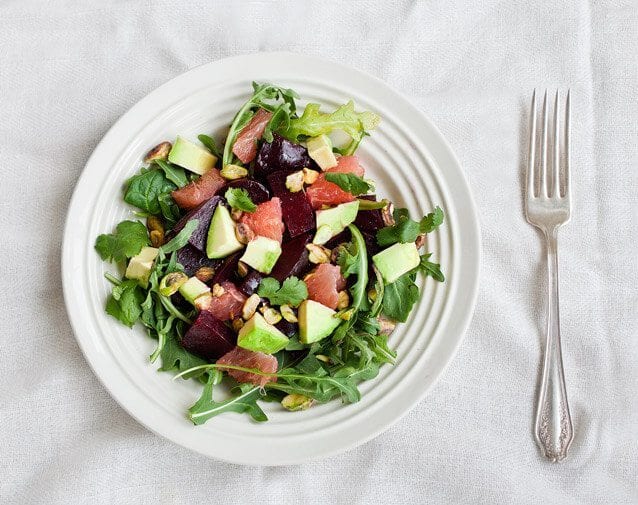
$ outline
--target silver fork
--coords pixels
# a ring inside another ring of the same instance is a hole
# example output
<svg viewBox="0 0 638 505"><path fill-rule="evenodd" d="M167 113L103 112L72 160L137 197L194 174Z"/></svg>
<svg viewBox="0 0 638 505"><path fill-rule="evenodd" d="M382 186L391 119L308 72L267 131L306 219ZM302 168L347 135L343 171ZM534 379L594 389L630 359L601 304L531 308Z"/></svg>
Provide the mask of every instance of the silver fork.
<svg viewBox="0 0 638 505"><path fill-rule="evenodd" d="M569 221L571 211L569 161L570 95L568 91L565 103L564 138L560 137L560 103L558 90L555 98L551 144L551 163L548 163L548 107L547 90L544 96L541 115L540 136L540 161L537 163L537 128L536 91L534 91L531 108L530 145L527 173L525 208L527 221L542 231L546 239L548 284L546 343L541 385L539 392L535 424L535 438L544 456L554 462L564 460L573 438L573 428L567 398L562 359L559 317L557 232L559 227ZM561 164L563 168L563 180L561 185Z"/></svg>

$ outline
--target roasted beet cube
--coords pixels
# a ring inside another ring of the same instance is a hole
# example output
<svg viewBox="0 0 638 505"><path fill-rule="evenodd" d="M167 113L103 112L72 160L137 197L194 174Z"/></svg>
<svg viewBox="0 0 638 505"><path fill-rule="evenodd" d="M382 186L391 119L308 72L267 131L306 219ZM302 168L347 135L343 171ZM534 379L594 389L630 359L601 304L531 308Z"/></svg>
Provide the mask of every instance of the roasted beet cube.
<svg viewBox="0 0 638 505"><path fill-rule="evenodd" d="M288 173L284 171L279 171L271 174L267 177L268 182L273 192L274 196L279 197L281 203L283 220L291 239L315 228L315 214L308 200L304 191L292 192L287 189L286 184L286 177Z"/></svg>
<svg viewBox="0 0 638 505"><path fill-rule="evenodd" d="M206 311L201 311L196 319L182 339L181 343L184 349L207 360L215 360L222 356L234 348L236 344L236 337L234 333L226 324L215 317L210 313Z"/></svg>
<svg viewBox="0 0 638 505"><path fill-rule="evenodd" d="M215 207L221 202L220 196L215 196L188 213L178 221L171 233L171 237L183 229L186 223L194 219L198 219L198 226L189 239L190 244L201 251L205 252L208 231Z"/></svg>
<svg viewBox="0 0 638 505"><path fill-rule="evenodd" d="M202 267L210 267L214 269L218 268L221 264L221 260L215 259L209 259L203 252L189 244L188 244L177 251L177 260L183 267L186 274L192 276Z"/></svg>
<svg viewBox="0 0 638 505"><path fill-rule="evenodd" d="M298 334L298 326L296 323L292 323L283 319L274 325L274 326L287 336L291 337L294 335Z"/></svg>
<svg viewBox="0 0 638 505"><path fill-rule="evenodd" d="M228 188L238 188L245 189L253 202L256 204L262 203L270 199L270 193L266 187L258 181L250 179L238 179L240 180L231 181L217 192L218 195L223 197Z"/></svg>
<svg viewBox="0 0 638 505"><path fill-rule="evenodd" d="M306 234L301 235L282 245L282 253L277 262L270 275L281 282L286 278L290 276L298 276L307 270L310 264L308 258L309 254L306 245L311 242L312 236L311 232Z"/></svg>
<svg viewBox="0 0 638 505"><path fill-rule="evenodd" d="M300 170L305 167L317 168L309 156L306 148L298 144L293 143L286 139L274 133L274 138L272 143L263 142L256 159L254 171L255 176L259 178L265 178L271 173L282 170L290 172L291 171Z"/></svg>
<svg viewBox="0 0 638 505"><path fill-rule="evenodd" d="M208 284L212 286L217 283L220 284L225 281L236 282L238 278L237 271L239 259L242 255L244 251L239 251L224 259L222 264L216 269L215 274L211 281Z"/></svg>
<svg viewBox="0 0 638 505"><path fill-rule="evenodd" d="M241 283L238 284L238 289L247 296L253 295L257 289L263 277L260 273L252 269L243 279Z"/></svg>
<svg viewBox="0 0 638 505"><path fill-rule="evenodd" d="M375 209L373 210L359 210L354 223L362 232L374 233L385 226L381 209ZM358 198L372 201L376 201L376 195L365 195Z"/></svg>

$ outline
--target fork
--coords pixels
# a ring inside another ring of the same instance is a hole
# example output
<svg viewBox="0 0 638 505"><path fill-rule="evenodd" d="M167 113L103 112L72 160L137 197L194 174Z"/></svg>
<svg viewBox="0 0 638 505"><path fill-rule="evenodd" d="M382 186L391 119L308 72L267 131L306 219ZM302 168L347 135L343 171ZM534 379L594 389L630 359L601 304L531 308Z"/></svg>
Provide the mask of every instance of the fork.
<svg viewBox="0 0 638 505"><path fill-rule="evenodd" d="M571 212L569 161L570 95L568 90L565 102L564 137L560 137L560 99L558 90L555 97L551 140L551 163L548 163L548 97L545 91L540 121L540 159L537 163L537 125L536 90L534 90L531 107L530 130L530 146L526 182L525 214L528 222L541 230L546 238L548 283L546 341L544 361L535 422L535 438L543 455L553 462L561 461L565 458L573 437L573 428L567 398L560 341L557 234L558 228L569 221ZM561 164L563 168L563 181L561 181Z"/></svg>

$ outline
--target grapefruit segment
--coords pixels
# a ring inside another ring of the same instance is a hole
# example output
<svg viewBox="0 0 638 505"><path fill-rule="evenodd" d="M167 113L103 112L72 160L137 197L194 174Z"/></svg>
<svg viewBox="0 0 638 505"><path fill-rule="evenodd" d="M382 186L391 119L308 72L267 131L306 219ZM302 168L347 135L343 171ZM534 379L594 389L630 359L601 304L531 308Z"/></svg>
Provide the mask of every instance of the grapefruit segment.
<svg viewBox="0 0 638 505"><path fill-rule="evenodd" d="M326 180L324 173L321 173L315 183L307 189L307 195L314 210L321 209L324 205L331 206L354 201L355 197L351 194L341 189L338 185ZM328 173L352 173L360 177L364 175L365 171L359 164L357 156L343 156L338 157L338 165L325 171Z"/></svg>
<svg viewBox="0 0 638 505"><path fill-rule="evenodd" d="M249 227L255 236L260 236L269 238L278 241L281 245L284 229L284 224L282 218L282 213L281 202L279 198L275 197L269 201L259 204L254 213L244 213L241 219L242 223Z"/></svg>
<svg viewBox="0 0 638 505"><path fill-rule="evenodd" d="M195 208L203 202L213 197L218 190L226 185L226 180L220 174L219 170L212 168L198 179L181 188L176 190L171 193L173 199L179 207L185 210L190 210Z"/></svg>
<svg viewBox="0 0 638 505"><path fill-rule="evenodd" d="M250 121L241 131L238 135L233 146L232 151L242 163L246 164L252 161L257 156L257 141L261 138L266 127L272 116L272 113L260 107Z"/></svg>
<svg viewBox="0 0 638 505"><path fill-rule="evenodd" d="M218 365L229 365L247 368L255 369L268 374L276 373L278 364L277 360L274 356L258 352L251 351L240 347L236 347L221 357L217 362ZM276 377L264 376L252 373L230 369L220 368L225 371L238 382L249 383L262 387L269 382L276 382Z"/></svg>
<svg viewBox="0 0 638 505"><path fill-rule="evenodd" d="M320 265L304 279L307 286L309 299L316 301L332 309L336 309L338 302L338 293L345 288L346 282L341 273L340 267L332 264L325 263Z"/></svg>

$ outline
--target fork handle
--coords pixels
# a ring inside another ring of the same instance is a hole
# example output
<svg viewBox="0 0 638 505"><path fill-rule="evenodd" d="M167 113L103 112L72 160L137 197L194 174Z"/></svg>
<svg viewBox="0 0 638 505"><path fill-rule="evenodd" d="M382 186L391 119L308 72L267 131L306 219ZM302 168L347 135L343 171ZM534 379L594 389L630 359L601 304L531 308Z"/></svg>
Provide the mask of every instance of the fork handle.
<svg viewBox="0 0 638 505"><path fill-rule="evenodd" d="M553 228L545 231L547 246L548 296L547 313L546 343L541 385L539 392L535 426L535 434L536 440L544 456L554 462L561 461L567 456L567 452L573 438L573 428L567 398L561 351L559 316L557 228Z"/></svg>

